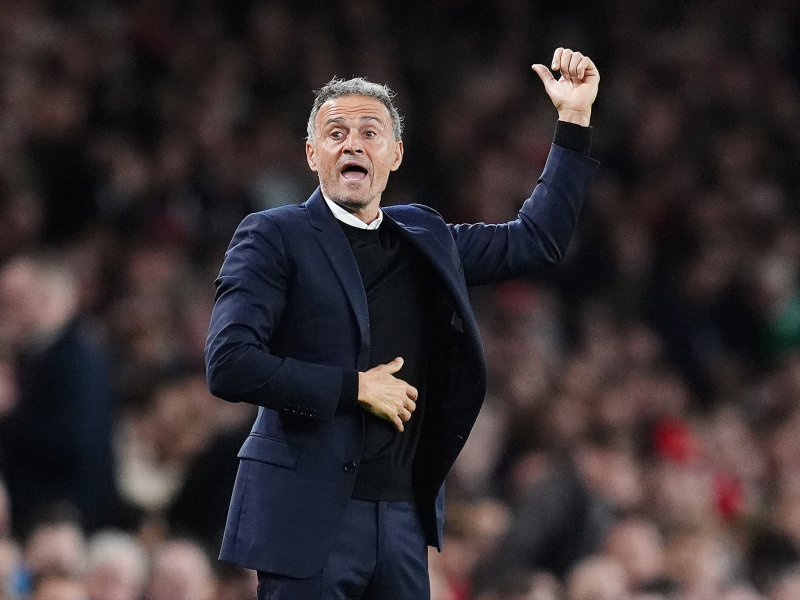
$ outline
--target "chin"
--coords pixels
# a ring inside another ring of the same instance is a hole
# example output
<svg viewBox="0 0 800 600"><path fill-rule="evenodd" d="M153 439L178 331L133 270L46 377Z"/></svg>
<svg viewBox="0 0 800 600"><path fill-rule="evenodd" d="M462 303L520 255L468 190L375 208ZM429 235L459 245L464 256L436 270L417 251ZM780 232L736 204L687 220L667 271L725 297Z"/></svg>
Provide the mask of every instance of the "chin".
<svg viewBox="0 0 800 600"><path fill-rule="evenodd" d="M359 195L349 195L340 191L338 193L330 194L328 197L337 204L338 204L347 209L352 210L362 209L370 204L374 198L374 196Z"/></svg>
<svg viewBox="0 0 800 600"><path fill-rule="evenodd" d="M366 207L370 204L370 200L362 198L336 197L331 199L344 208L352 212L362 209Z"/></svg>

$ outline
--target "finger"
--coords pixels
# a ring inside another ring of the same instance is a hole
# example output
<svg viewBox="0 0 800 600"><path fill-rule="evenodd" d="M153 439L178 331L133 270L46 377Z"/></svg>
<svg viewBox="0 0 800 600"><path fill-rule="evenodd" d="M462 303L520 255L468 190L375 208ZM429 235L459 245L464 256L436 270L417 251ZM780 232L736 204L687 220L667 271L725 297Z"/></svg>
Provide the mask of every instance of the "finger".
<svg viewBox="0 0 800 600"><path fill-rule="evenodd" d="M418 390L414 387L409 385L406 389L406 393L407 397L414 401L416 401L418 397Z"/></svg>
<svg viewBox="0 0 800 600"><path fill-rule="evenodd" d="M531 67L537 74L540 78L546 87L550 85L555 82L555 78L549 69L543 65L539 64L535 64Z"/></svg>
<svg viewBox="0 0 800 600"><path fill-rule="evenodd" d="M397 416L395 416L391 419L395 427L399 432L403 432L404 428L402 420Z"/></svg>
<svg viewBox="0 0 800 600"><path fill-rule="evenodd" d="M577 67L578 79L582 81L585 77L587 69L592 65L592 63L588 56L583 56L579 63Z"/></svg>
<svg viewBox="0 0 800 600"><path fill-rule="evenodd" d="M552 70L559 70L561 63L561 56L564 50L561 46L555 50L551 65Z"/></svg>
<svg viewBox="0 0 800 600"><path fill-rule="evenodd" d="M407 410L401 410L398 415L398 416L401 420L405 422L411 419L411 413Z"/></svg>
<svg viewBox="0 0 800 600"><path fill-rule="evenodd" d="M393 360L387 364L383 365L389 373L394 374L402 368L404 361L402 357L398 357Z"/></svg>
<svg viewBox="0 0 800 600"><path fill-rule="evenodd" d="M587 65L584 76L587 77L591 76L599 78L599 73L595 64L590 58Z"/></svg>
<svg viewBox="0 0 800 600"><path fill-rule="evenodd" d="M578 80L578 66L584 55L579 52L574 52L570 60L569 71L571 77Z"/></svg>
<svg viewBox="0 0 800 600"><path fill-rule="evenodd" d="M568 80L571 80L572 78L569 71L569 67L573 52L569 49L564 49L561 54L560 59L560 70L563 77Z"/></svg>
<svg viewBox="0 0 800 600"><path fill-rule="evenodd" d="M408 411L413 412L416 408L416 404L413 400L409 400L408 402L404 404L404 409L405 407Z"/></svg>

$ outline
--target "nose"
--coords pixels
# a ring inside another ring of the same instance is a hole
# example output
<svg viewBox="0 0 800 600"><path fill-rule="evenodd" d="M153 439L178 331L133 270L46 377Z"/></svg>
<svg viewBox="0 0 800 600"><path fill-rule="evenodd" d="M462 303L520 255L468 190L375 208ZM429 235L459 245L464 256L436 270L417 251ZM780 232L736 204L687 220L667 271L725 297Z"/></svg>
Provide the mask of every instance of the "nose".
<svg viewBox="0 0 800 600"><path fill-rule="evenodd" d="M347 137L344 149L346 153L358 154L363 152L363 148L362 141L360 135L355 131L351 131Z"/></svg>

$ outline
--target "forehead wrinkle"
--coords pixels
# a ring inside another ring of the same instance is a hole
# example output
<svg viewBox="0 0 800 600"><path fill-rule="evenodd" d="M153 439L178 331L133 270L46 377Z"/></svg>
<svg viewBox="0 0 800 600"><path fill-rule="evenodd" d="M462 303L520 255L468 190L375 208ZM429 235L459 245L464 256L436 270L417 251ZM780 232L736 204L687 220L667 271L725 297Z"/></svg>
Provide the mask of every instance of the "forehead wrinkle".
<svg viewBox="0 0 800 600"><path fill-rule="evenodd" d="M367 116L361 116L359 120L362 122L375 121L382 126L386 126L384 122L380 117L369 115ZM340 116L336 116L328 119L323 125L326 126L332 124L344 124L345 118Z"/></svg>
<svg viewBox="0 0 800 600"><path fill-rule="evenodd" d="M382 117L379 113L384 112L386 117L390 117L388 111L384 105L378 101L374 103L368 100L351 106L345 105L336 102L337 99L327 101L321 108L319 112L318 118L324 118L327 113L328 117L324 122L322 126L327 126L331 124L342 124L348 119L358 119L362 121L374 120L384 127L386 126L386 119ZM348 95L342 98L349 98Z"/></svg>
<svg viewBox="0 0 800 600"><path fill-rule="evenodd" d="M385 127L385 123L380 117L369 115L371 116L365 116L361 117L361 121L368 121L373 120L379 123L380 125Z"/></svg>

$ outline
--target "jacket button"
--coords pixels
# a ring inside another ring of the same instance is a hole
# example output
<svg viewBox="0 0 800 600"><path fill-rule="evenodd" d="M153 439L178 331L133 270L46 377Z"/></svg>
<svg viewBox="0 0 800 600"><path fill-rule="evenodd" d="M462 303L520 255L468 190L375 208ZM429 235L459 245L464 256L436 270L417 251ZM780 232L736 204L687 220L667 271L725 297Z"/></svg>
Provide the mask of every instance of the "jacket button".
<svg viewBox="0 0 800 600"><path fill-rule="evenodd" d="M356 468L356 467L355 463L351 462L345 462L343 466L344 471L350 473L355 472Z"/></svg>

